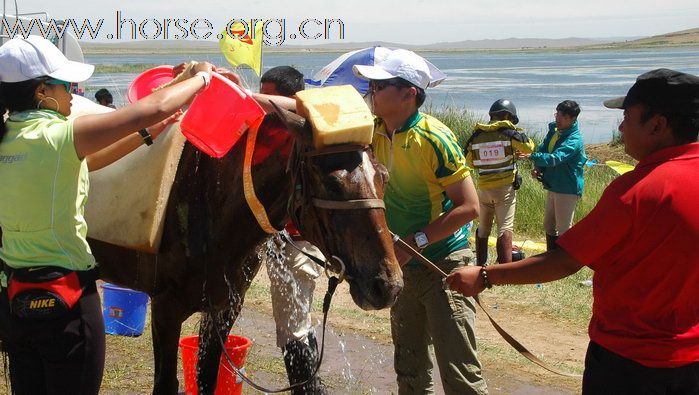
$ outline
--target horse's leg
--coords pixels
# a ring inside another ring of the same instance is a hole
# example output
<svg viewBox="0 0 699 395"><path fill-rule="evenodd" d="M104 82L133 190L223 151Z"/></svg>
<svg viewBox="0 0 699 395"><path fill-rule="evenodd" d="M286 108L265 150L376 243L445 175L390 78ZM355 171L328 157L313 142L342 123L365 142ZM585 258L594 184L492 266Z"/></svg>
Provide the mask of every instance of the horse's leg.
<svg viewBox="0 0 699 395"><path fill-rule="evenodd" d="M221 340L226 341L229 332L241 308L235 310L229 307L221 311L213 312L209 311L202 313L202 317L200 325L200 342L198 359L199 367L197 371L197 381L199 394L212 394L215 392L221 354L223 350L221 346Z"/></svg>
<svg viewBox="0 0 699 395"><path fill-rule="evenodd" d="M153 394L162 395L178 394L179 385L177 377L178 345L182 324L192 313L179 303L179 298L168 290L154 297L151 304L152 318L152 330L155 367L155 376Z"/></svg>

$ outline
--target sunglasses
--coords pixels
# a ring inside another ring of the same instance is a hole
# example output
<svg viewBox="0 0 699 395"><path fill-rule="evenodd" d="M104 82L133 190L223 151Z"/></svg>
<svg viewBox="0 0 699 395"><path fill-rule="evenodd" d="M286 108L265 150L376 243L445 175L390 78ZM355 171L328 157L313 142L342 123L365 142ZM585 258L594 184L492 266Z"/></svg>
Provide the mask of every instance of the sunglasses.
<svg viewBox="0 0 699 395"><path fill-rule="evenodd" d="M369 85L371 91L376 92L380 91L390 86L394 86L398 88L405 88L410 86L410 84L406 82L400 81L402 80L395 78L397 79L377 80L370 80Z"/></svg>
<svg viewBox="0 0 699 395"><path fill-rule="evenodd" d="M65 88L67 92L71 92L74 87L78 85L77 84L57 79L50 79L46 81L46 84L55 85L63 85Z"/></svg>

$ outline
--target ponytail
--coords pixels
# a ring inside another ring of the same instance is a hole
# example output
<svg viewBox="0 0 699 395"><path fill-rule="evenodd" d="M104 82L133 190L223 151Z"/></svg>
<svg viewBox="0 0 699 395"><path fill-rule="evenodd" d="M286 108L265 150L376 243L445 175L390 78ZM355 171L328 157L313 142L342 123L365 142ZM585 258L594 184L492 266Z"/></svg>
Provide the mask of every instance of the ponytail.
<svg viewBox="0 0 699 395"><path fill-rule="evenodd" d="M4 116L8 112L16 112L36 109L35 93L37 87L46 80L45 76L33 79L14 83L0 82L0 112L2 115L0 122L0 144L7 131L7 128Z"/></svg>

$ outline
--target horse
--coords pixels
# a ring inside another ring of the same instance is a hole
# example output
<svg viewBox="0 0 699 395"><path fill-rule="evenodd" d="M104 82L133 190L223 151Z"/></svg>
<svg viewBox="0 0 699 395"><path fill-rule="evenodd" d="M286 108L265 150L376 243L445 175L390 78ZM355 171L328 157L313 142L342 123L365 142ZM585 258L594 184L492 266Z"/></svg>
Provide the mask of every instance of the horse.
<svg viewBox="0 0 699 395"><path fill-rule="evenodd" d="M226 337L242 307L246 291L262 263L254 249L268 237L245 200L243 188L243 160L245 152L244 136L223 158L217 159L207 156L188 142L184 147L166 209L162 241L158 254L135 251L91 239L89 244L99 264L101 278L105 281L148 293L151 298L153 347L155 364L154 394L177 394L179 385L176 372L178 341L183 321L196 312L201 312L200 347L198 358L197 383L200 394L213 394L222 349L220 339ZM402 274L394 253L392 237L386 223L382 199L388 176L387 169L376 161L369 147L349 144L315 150L309 122L292 112L279 110L266 116L259 127L252 167L254 191L268 214L269 222L279 230L292 218L304 238L319 247L325 256L343 262L353 301L362 309L380 309L391 306L403 285Z"/></svg>

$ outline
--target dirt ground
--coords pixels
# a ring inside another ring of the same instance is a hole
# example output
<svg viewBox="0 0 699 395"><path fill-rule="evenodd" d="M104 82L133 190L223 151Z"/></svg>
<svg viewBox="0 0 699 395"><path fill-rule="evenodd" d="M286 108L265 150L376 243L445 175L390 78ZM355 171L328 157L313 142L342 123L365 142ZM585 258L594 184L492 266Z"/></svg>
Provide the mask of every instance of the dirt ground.
<svg viewBox="0 0 699 395"><path fill-rule="evenodd" d="M334 298L330 312L323 362L320 373L331 394L388 394L397 392L392 364L393 348L390 341L389 311L363 312L352 303L346 284L341 284ZM491 394L573 394L580 392L580 380L561 377L548 372L519 356L495 331L483 313L478 311L476 329L479 351L485 377ZM587 339L585 328L564 325L549 318L532 315L505 299L501 300L485 293L482 297L482 301L502 326L536 355L560 369L579 373L582 368ZM246 364L247 372L254 380L268 388L282 388L287 382L281 353L277 346L267 287L269 283L264 268L255 280L242 312L232 332L250 338L253 342ZM152 392L153 357L151 349L149 327L147 323L145 334L137 338L107 335L107 360L101 394L144 394ZM182 335L196 334L198 317L193 315L186 323ZM315 300L320 301L327 287L325 280L320 278L316 291ZM444 393L436 370L435 393ZM0 394L8 394L5 380L0 380ZM246 385L242 388L244 394L260 393ZM180 390L185 391L181 367L179 371ZM320 315L316 314L316 329L320 336Z"/></svg>
<svg viewBox="0 0 699 395"><path fill-rule="evenodd" d="M321 374L333 394L397 393L392 363L393 349L390 340L388 311L363 312L355 307L345 285L341 285L335 295L330 312L328 336ZM478 310L476 332L485 377L491 394L572 394L580 392L580 380L557 376L531 363L511 348L494 329L483 312ZM506 300L500 300L484 294L482 302L497 321L510 333L538 357L564 371L581 372L588 339L585 327L572 327L541 316L534 316L521 310ZM259 354L253 354L250 358L282 358L275 344L274 325L268 304L253 293L246 303L240 318L235 325L234 330L252 339ZM274 374L259 375L260 379L280 386L284 384L285 376L283 370ZM318 301L325 292L326 283L320 278L315 297ZM269 282L263 269L254 282L263 287ZM435 393L443 393L438 372L435 367ZM317 324L316 331L322 330ZM257 393L248 389L247 393Z"/></svg>
<svg viewBox="0 0 699 395"><path fill-rule="evenodd" d="M621 144L612 145L607 143L602 144L589 144L584 147L589 160L596 159L599 163L603 163L609 160L613 160L635 165L638 162L625 153L623 145Z"/></svg>

